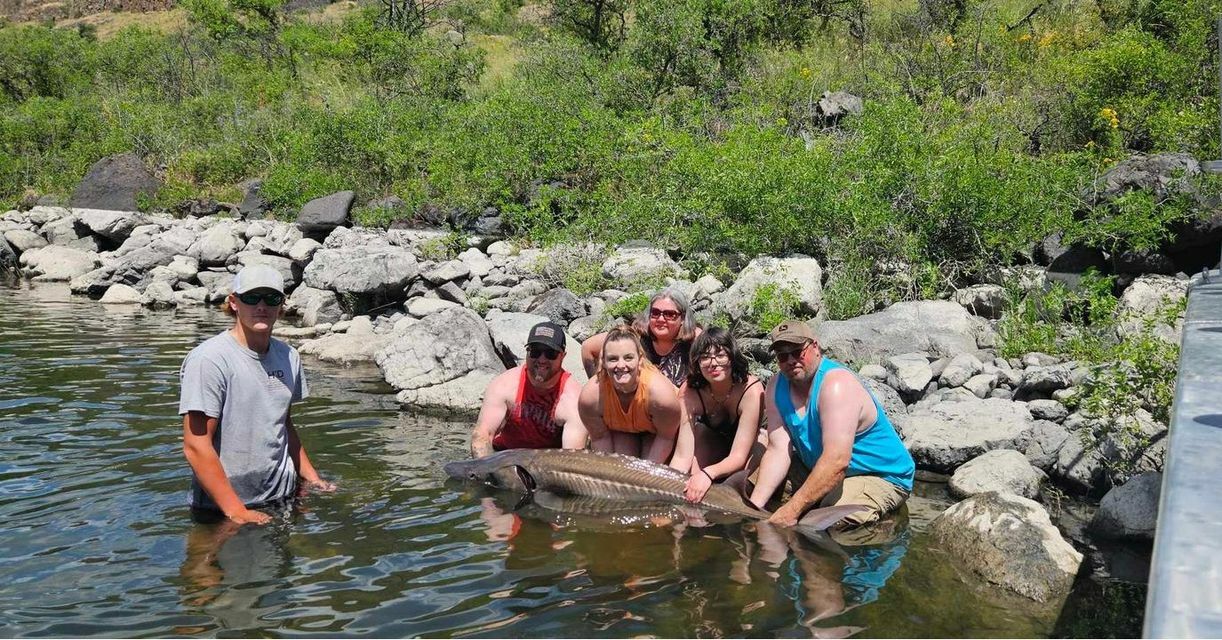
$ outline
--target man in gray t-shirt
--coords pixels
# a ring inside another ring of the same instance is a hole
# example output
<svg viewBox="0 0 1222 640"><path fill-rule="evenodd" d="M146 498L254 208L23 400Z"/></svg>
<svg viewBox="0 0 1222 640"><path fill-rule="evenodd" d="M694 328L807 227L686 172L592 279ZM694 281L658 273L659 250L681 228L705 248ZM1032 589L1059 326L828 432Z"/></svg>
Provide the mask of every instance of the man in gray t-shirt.
<svg viewBox="0 0 1222 640"><path fill-rule="evenodd" d="M334 485L322 480L309 461L292 422L290 407L309 393L297 351L271 336L271 329L279 315L284 298L281 274L261 264L244 268L234 279L233 293L225 300L226 312L235 317L234 327L193 348L182 364L179 412L184 421L184 451L193 471L191 497L192 507L222 511L231 521L265 523L271 518L250 508L295 496L299 477L308 486L333 491Z"/></svg>

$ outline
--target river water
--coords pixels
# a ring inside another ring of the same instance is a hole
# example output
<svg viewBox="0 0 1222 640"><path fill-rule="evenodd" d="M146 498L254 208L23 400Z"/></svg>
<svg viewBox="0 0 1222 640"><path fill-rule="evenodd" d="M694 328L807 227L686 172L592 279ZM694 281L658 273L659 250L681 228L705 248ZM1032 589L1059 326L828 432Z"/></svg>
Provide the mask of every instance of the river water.
<svg viewBox="0 0 1222 640"><path fill-rule="evenodd" d="M189 471L181 450L177 370L189 348L229 326L218 311L197 308L158 312L129 307L109 307L67 294L66 287L9 282L0 292L0 636L261 636L606 637L1049 636L1058 630L1058 611L1039 608L965 576L924 535L928 522L950 503L940 485L923 483L910 501L909 518L888 539L857 546L807 540L752 523L708 521L658 508L599 515L578 504L557 511L527 504L515 511L515 499L446 480L440 465L465 456L469 424L402 412L374 369L343 369L306 359L312 395L293 412L312 462L341 488L335 494L307 496L264 528L194 523L186 506Z"/></svg>

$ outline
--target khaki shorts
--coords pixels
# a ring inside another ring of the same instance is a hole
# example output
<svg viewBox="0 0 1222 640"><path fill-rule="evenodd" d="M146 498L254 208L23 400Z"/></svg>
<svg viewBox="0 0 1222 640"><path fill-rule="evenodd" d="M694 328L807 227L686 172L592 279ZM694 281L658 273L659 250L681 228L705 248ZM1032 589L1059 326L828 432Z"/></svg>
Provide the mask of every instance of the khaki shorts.
<svg viewBox="0 0 1222 640"><path fill-rule="evenodd" d="M847 477L836 487L821 499L817 506L822 507L855 504L864 505L862 510L844 518L835 524L833 528L842 530L877 523L889 514L899 509L906 501L909 495L908 491L877 476L861 475ZM791 456L790 469L788 479L791 491L802 485L811 471L794 452Z"/></svg>

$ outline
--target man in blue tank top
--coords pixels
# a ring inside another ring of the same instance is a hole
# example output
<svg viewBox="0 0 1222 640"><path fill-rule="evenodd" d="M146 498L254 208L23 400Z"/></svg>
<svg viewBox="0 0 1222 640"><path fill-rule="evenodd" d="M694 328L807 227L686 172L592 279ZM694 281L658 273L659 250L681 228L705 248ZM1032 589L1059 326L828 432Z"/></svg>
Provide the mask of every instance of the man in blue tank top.
<svg viewBox="0 0 1222 640"><path fill-rule="evenodd" d="M790 498L775 511L770 521L783 526L793 526L808 508L858 504L863 508L835 525L842 529L872 523L901 506L912 490L915 464L881 406L849 368L823 356L814 333L805 322L788 319L771 332L771 349L776 356L780 373L772 378L765 393L768 444L750 500L762 508L789 474L796 486ZM791 450L807 473L790 474Z"/></svg>

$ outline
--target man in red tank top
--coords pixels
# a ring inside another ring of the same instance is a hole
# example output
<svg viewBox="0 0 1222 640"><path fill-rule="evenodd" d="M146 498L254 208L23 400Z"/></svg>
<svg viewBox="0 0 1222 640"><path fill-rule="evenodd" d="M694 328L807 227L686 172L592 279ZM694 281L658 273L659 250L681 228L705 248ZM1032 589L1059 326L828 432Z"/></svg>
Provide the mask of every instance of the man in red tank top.
<svg viewBox="0 0 1222 640"><path fill-rule="evenodd" d="M552 322L541 322L532 328L527 339L527 357L524 363L497 376L486 389L480 413L472 433L471 446L472 457L486 457L496 451L515 448L584 448L588 437L577 411L577 400L581 386L563 367L566 338L562 327Z"/></svg>

